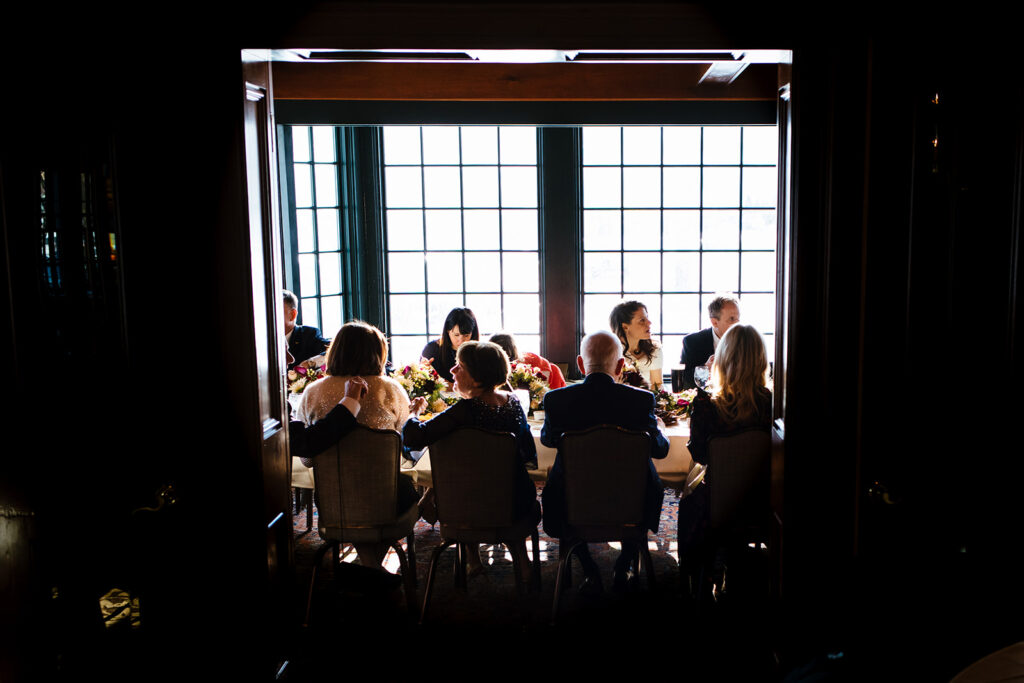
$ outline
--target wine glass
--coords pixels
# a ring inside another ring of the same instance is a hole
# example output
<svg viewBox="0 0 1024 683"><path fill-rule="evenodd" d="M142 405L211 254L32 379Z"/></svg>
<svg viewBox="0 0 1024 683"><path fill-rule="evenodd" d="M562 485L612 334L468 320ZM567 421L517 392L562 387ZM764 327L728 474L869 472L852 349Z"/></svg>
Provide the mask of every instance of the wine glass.
<svg viewBox="0 0 1024 683"><path fill-rule="evenodd" d="M705 365L695 367L694 372L694 378L695 382L702 390L706 390L707 384L710 377L710 369Z"/></svg>

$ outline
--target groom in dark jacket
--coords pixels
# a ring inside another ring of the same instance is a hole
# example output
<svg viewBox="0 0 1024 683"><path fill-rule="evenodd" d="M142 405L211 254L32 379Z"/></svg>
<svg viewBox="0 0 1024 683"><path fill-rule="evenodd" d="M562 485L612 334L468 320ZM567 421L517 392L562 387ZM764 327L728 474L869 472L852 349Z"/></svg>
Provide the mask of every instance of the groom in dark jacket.
<svg viewBox="0 0 1024 683"><path fill-rule="evenodd" d="M617 383L624 364L620 342L612 333L602 331L587 336L581 344L581 355L577 357L577 366L586 375L584 382L548 392L544 398L545 420L541 435L542 445L558 448L563 432L585 429L601 424L617 425L626 429L647 432L651 438L650 458L659 459L666 457L669 449L668 441L661 432L654 412L655 402L652 392ZM544 528L549 535L561 538L565 533L565 484L560 451L550 473L542 495ZM663 487L651 461L646 485L644 522L651 531L657 531L663 499ZM576 551L587 579L580 588L583 593L600 593L601 580L596 566L584 544ZM630 562L638 549L624 547L615 565L615 587L620 590L625 584Z"/></svg>
<svg viewBox="0 0 1024 683"><path fill-rule="evenodd" d="M299 363L312 357L324 353L328 346L329 342L321 336L321 331L317 327L299 325L295 323L298 313L298 301L296 295L287 290L283 290L285 335L287 341L288 361L288 369L292 368Z"/></svg>

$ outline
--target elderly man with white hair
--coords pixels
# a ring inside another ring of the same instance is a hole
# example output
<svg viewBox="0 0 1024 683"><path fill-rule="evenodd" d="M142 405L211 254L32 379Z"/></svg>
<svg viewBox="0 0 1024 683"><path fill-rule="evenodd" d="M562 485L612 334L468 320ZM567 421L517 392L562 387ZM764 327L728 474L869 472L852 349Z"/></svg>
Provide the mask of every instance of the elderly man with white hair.
<svg viewBox="0 0 1024 683"><path fill-rule="evenodd" d="M558 448L563 433L605 424L648 433L651 438L651 458L659 459L667 456L669 445L658 424L653 393L617 382L624 365L621 342L611 332L599 331L584 338L576 364L585 376L584 382L548 392L544 399L545 419L540 442L549 447ZM559 451L542 494L544 530L553 537L562 538L565 533L565 504L564 475ZM657 532L664 490L651 461L646 485L644 522L651 531ZM580 588L581 593L594 595L602 591L600 574L585 545L580 545L577 554L586 577ZM623 590L631 573L636 573L630 564L638 549L624 547L615 565L613 588Z"/></svg>

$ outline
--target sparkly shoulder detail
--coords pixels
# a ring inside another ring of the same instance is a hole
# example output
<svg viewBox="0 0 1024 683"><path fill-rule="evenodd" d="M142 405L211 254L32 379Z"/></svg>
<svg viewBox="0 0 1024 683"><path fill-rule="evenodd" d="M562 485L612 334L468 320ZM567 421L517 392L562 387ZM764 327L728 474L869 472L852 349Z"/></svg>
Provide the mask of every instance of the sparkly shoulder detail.
<svg viewBox="0 0 1024 683"><path fill-rule="evenodd" d="M506 431L517 432L525 420L522 408L516 396L510 394L506 403L500 406L487 404L477 399L470 399L469 406L472 417L472 423L477 426L498 431Z"/></svg>

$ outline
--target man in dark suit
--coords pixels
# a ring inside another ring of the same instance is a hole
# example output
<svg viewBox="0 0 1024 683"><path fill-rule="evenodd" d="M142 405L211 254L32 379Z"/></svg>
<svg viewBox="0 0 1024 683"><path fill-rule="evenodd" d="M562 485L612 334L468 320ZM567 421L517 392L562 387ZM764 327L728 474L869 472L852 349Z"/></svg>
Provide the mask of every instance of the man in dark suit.
<svg viewBox="0 0 1024 683"><path fill-rule="evenodd" d="M545 397L545 420L540 440L546 446L558 448L563 432L584 429L601 424L610 424L628 429L647 432L651 438L651 458L665 458L670 446L661 431L656 417L654 396L648 391L617 383L624 364L619 340L611 333L602 331L587 336L581 344L581 355L577 357L577 366L586 377L584 382L548 392ZM543 493L544 530L550 535L561 538L565 532L565 484L560 452L556 457ZM645 493L645 525L654 532L658 529L664 489L651 461ZM600 574L584 544L576 552L586 576L580 592L594 594L601 592ZM625 587L631 561L638 549L624 546L615 566L614 580L617 591Z"/></svg>
<svg viewBox="0 0 1024 683"><path fill-rule="evenodd" d="M296 296L288 290L283 290L284 314L285 334L288 347L288 369L293 368L296 364L325 352L329 342L323 338L319 329L311 326L296 325L296 320L298 313L298 301Z"/></svg>
<svg viewBox="0 0 1024 683"><path fill-rule="evenodd" d="M729 327L740 321L739 301L731 295L720 295L711 301L708 307L711 326L699 332L685 336L683 340L683 348L680 362L685 365L683 373L683 389L690 389L694 387L694 369L698 366L708 364L716 349L719 341Z"/></svg>

